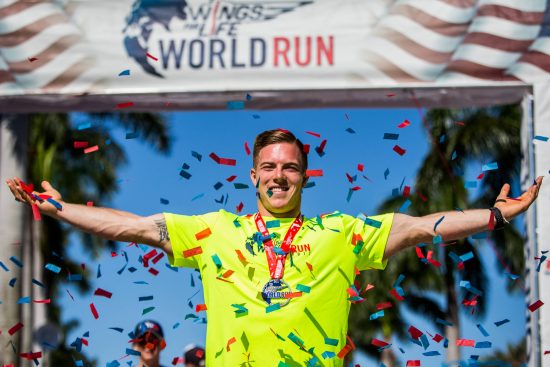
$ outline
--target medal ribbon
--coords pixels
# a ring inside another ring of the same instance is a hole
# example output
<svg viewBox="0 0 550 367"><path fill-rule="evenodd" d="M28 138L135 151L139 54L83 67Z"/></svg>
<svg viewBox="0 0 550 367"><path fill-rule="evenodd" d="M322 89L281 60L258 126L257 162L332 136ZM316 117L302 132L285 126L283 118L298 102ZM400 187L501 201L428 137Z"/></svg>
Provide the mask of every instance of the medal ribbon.
<svg viewBox="0 0 550 367"><path fill-rule="evenodd" d="M255 218L256 227L265 239L264 240L264 247L268 263L271 279L281 279L284 274L284 268L286 257L291 248L291 245L296 235L302 226L303 222L301 214L297 216L286 233L280 249L286 254L282 255L279 255L274 252L274 245L261 214L258 212Z"/></svg>

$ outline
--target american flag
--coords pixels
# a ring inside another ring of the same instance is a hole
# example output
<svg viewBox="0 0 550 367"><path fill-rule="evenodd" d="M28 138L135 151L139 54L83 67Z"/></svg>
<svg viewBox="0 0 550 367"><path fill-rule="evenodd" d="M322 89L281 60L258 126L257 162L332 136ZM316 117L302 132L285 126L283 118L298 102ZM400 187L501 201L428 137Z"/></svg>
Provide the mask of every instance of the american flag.
<svg viewBox="0 0 550 367"><path fill-rule="evenodd" d="M82 93L89 89L97 80L97 75L93 72L94 58L87 49L81 30L73 23L63 6L59 3L54 1L30 0L0 0L0 87L2 94L43 93Z"/></svg>
<svg viewBox="0 0 550 367"><path fill-rule="evenodd" d="M489 81L517 81L532 82L550 71L550 12L546 0L530 0L526 1L510 0L401 0L389 5L387 13L381 17L366 40L362 58L366 65L364 76L370 83L391 85L406 83L478 84Z"/></svg>

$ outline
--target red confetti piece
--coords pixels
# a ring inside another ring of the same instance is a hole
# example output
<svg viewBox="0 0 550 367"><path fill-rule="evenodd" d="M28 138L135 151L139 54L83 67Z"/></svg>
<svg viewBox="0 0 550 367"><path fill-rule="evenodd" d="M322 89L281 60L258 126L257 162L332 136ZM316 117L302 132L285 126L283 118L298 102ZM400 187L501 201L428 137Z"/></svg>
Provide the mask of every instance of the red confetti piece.
<svg viewBox="0 0 550 367"><path fill-rule="evenodd" d="M94 293L94 295L102 296L110 299L112 297L112 293L100 288L98 288Z"/></svg>
<svg viewBox="0 0 550 367"><path fill-rule="evenodd" d="M238 214L242 211L244 206L243 202L241 202L237 205L236 209L236 213Z"/></svg>
<svg viewBox="0 0 550 367"><path fill-rule="evenodd" d="M207 309L207 308L206 304L197 304L196 307L196 312L206 311Z"/></svg>
<svg viewBox="0 0 550 367"><path fill-rule="evenodd" d="M537 300L537 301L528 306L528 309L531 311L529 312L533 312L535 311L539 308L544 304L541 300Z"/></svg>
<svg viewBox="0 0 550 367"><path fill-rule="evenodd" d="M421 366L421 364L420 360L407 360L406 367L417 367Z"/></svg>
<svg viewBox="0 0 550 367"><path fill-rule="evenodd" d="M358 296L358 293L351 287L350 287L346 289L347 293L352 297Z"/></svg>
<svg viewBox="0 0 550 367"><path fill-rule="evenodd" d="M17 324L11 327L8 331L8 333L10 336L14 334L24 326L21 322L18 322Z"/></svg>
<svg viewBox="0 0 550 367"><path fill-rule="evenodd" d="M210 229L211 228L207 228L195 234L196 239L199 240L203 239L211 235L212 233Z"/></svg>
<svg viewBox="0 0 550 367"><path fill-rule="evenodd" d="M81 339L83 344L87 346L89 345L88 340L84 338Z"/></svg>
<svg viewBox="0 0 550 367"><path fill-rule="evenodd" d="M33 300L34 303L45 304L49 304L51 303L51 299L45 299L43 300Z"/></svg>
<svg viewBox="0 0 550 367"><path fill-rule="evenodd" d="M187 258L201 254L202 254L202 247L199 246L188 250L183 251L183 254L184 258Z"/></svg>
<svg viewBox="0 0 550 367"><path fill-rule="evenodd" d="M410 189L412 189L408 186L405 186L403 190L403 195L404 197L408 197L410 194Z"/></svg>
<svg viewBox="0 0 550 367"><path fill-rule="evenodd" d="M402 148L398 145L395 145L393 148L394 151L401 156L403 156L406 152L406 150Z"/></svg>
<svg viewBox="0 0 550 367"><path fill-rule="evenodd" d="M347 354L351 351L355 349L355 346L351 339L350 340L349 336L346 336L347 340L347 342L346 344L340 351L337 355L339 359L344 359Z"/></svg>
<svg viewBox="0 0 550 367"><path fill-rule="evenodd" d="M98 319L99 317L99 316L94 304L92 303L91 302L89 306L92 313L95 319Z"/></svg>
<svg viewBox="0 0 550 367"><path fill-rule="evenodd" d="M284 297L288 299L301 297L302 296L302 292L289 292L284 295Z"/></svg>
<svg viewBox="0 0 550 367"><path fill-rule="evenodd" d="M158 275L159 271L153 268L149 268L148 272L155 276Z"/></svg>
<svg viewBox="0 0 550 367"><path fill-rule="evenodd" d="M118 103L116 106L116 108L121 109L130 107L134 106L134 102L128 101L130 102L126 102Z"/></svg>
<svg viewBox="0 0 550 367"><path fill-rule="evenodd" d="M347 173L346 172L346 176L349 182L352 183L353 183L353 177Z"/></svg>
<svg viewBox="0 0 550 367"><path fill-rule="evenodd" d="M353 233L352 238L352 245L356 245L358 241L362 241L362 236L358 233Z"/></svg>
<svg viewBox="0 0 550 367"><path fill-rule="evenodd" d="M357 191L361 189L361 187L357 186L355 186L350 189L353 191Z"/></svg>
<svg viewBox="0 0 550 367"><path fill-rule="evenodd" d="M321 137L321 135L317 133L309 131L306 131L306 133L316 137L319 138Z"/></svg>
<svg viewBox="0 0 550 367"><path fill-rule="evenodd" d="M315 148L318 153L322 155L323 152L326 146L327 142L327 140L326 139L321 142L320 146Z"/></svg>
<svg viewBox="0 0 550 367"><path fill-rule="evenodd" d="M144 267L148 267L149 265L149 260L153 258L153 257L157 255L157 253L156 249L153 249L144 255L143 256L143 263Z"/></svg>
<svg viewBox="0 0 550 367"><path fill-rule="evenodd" d="M227 343L226 349L229 353L230 349L230 345L236 342L236 338L234 337L233 337L229 339Z"/></svg>
<svg viewBox="0 0 550 367"><path fill-rule="evenodd" d="M94 152L99 150L99 149L98 145L94 145L96 146L89 147L85 149L84 148L84 153L87 154Z"/></svg>
<svg viewBox="0 0 550 367"><path fill-rule="evenodd" d="M420 193L416 192L418 193L416 193L419 198L424 202L426 202L428 200L427 197L426 197Z"/></svg>
<svg viewBox="0 0 550 367"><path fill-rule="evenodd" d="M477 180L481 180L484 176L485 173L483 172L477 176Z"/></svg>
<svg viewBox="0 0 550 367"><path fill-rule="evenodd" d="M175 365L182 364L183 366L184 362L184 358L182 357L174 357L171 363L175 366Z"/></svg>
<svg viewBox="0 0 550 367"><path fill-rule="evenodd" d="M113 251L112 251L111 252L111 257L115 257L119 255L115 252Z"/></svg>
<svg viewBox="0 0 550 367"><path fill-rule="evenodd" d="M465 125L464 122L460 121L456 121L453 123L460 125L460 126L464 126Z"/></svg>
<svg viewBox="0 0 550 367"><path fill-rule="evenodd" d="M233 175L229 177L226 179L226 181L231 182L232 182L238 177L235 175Z"/></svg>
<svg viewBox="0 0 550 367"><path fill-rule="evenodd" d="M309 154L310 150L310 145L308 144L304 144L303 147L303 151L305 154Z"/></svg>
<svg viewBox="0 0 550 367"><path fill-rule="evenodd" d="M33 62L37 60L39 60L35 57L31 57L27 59L30 61L28 62Z"/></svg>
<svg viewBox="0 0 550 367"><path fill-rule="evenodd" d="M424 333L415 327L414 326L410 326L408 330L409 333L413 339L417 339L421 337L423 334Z"/></svg>
<svg viewBox="0 0 550 367"><path fill-rule="evenodd" d="M236 164L236 160L234 159L225 158L221 158L214 153L212 153L208 156L211 158L217 163L223 165L228 165L235 166Z"/></svg>
<svg viewBox="0 0 550 367"><path fill-rule="evenodd" d="M251 153L250 149L248 145L248 142L245 142L244 145L245 151L247 155L250 155Z"/></svg>
<svg viewBox="0 0 550 367"><path fill-rule="evenodd" d="M388 345L390 345L386 342L375 338L373 338L371 342L372 345L379 347L384 347Z"/></svg>
<svg viewBox="0 0 550 367"><path fill-rule="evenodd" d="M231 276L234 272L233 270L228 270L222 274L222 278L227 278Z"/></svg>
<svg viewBox="0 0 550 367"><path fill-rule="evenodd" d="M405 299L400 295L399 295L395 289L393 289L389 292L399 301L401 301Z"/></svg>
<svg viewBox="0 0 550 367"><path fill-rule="evenodd" d="M358 170L361 172L363 172L364 168L364 165L362 164L358 164Z"/></svg>
<svg viewBox="0 0 550 367"><path fill-rule="evenodd" d="M40 211L37 205L38 204L33 203L32 205L31 203L32 214L33 212L33 217L35 221L39 221L41 220L41 216Z"/></svg>
<svg viewBox="0 0 550 367"><path fill-rule="evenodd" d="M436 334L432 339L437 343L438 343L445 338L439 334Z"/></svg>
<svg viewBox="0 0 550 367"><path fill-rule="evenodd" d="M314 271L313 270L313 267L310 263L306 262L306 266L307 266L310 272Z"/></svg>
<svg viewBox="0 0 550 367"><path fill-rule="evenodd" d="M150 58L155 61L158 61L158 58L154 56L149 53L148 53L145 55L149 58Z"/></svg>
<svg viewBox="0 0 550 367"><path fill-rule="evenodd" d="M474 347L475 345L475 340L465 339L457 339L456 341L456 345L459 346L465 346Z"/></svg>
<svg viewBox="0 0 550 367"><path fill-rule="evenodd" d="M397 95L394 93L390 93L385 95L387 96L385 97L393 97Z"/></svg>
<svg viewBox="0 0 550 367"><path fill-rule="evenodd" d="M319 169L315 170L306 170L306 176L309 177L318 177L323 176L323 171L322 169Z"/></svg>
<svg viewBox="0 0 550 367"><path fill-rule="evenodd" d="M74 141L73 143L73 147L76 149L84 148L88 147L89 143L86 141Z"/></svg>
<svg viewBox="0 0 550 367"><path fill-rule="evenodd" d="M491 231L495 230L494 229L495 217L493 211L491 211L489 220L488 225L488 229Z"/></svg>
<svg viewBox="0 0 550 367"><path fill-rule="evenodd" d="M240 250L235 250L237 254L238 258L244 266L245 265L248 263L248 262L245 257Z"/></svg>
<svg viewBox="0 0 550 367"><path fill-rule="evenodd" d="M368 284L365 289L365 292L369 290L374 288L375 286L371 284Z"/></svg>
<svg viewBox="0 0 550 367"><path fill-rule="evenodd" d="M91 207L95 206L94 205L94 202L92 201L88 201L86 204L86 206Z"/></svg>
<svg viewBox="0 0 550 367"><path fill-rule="evenodd" d="M381 302L383 303L378 303L376 306L377 310L382 310L387 308L391 308L392 306L391 302Z"/></svg>
<svg viewBox="0 0 550 367"><path fill-rule="evenodd" d="M35 360L41 358L42 358L42 352L30 352L28 353L23 353L19 354L19 356L27 360Z"/></svg>
<svg viewBox="0 0 550 367"><path fill-rule="evenodd" d="M400 128L404 128L410 125L410 121L406 119L396 127Z"/></svg>
<svg viewBox="0 0 550 367"><path fill-rule="evenodd" d="M153 257L152 263L155 264L163 258L165 254L163 253L165 252L163 252L159 253L154 259Z"/></svg>

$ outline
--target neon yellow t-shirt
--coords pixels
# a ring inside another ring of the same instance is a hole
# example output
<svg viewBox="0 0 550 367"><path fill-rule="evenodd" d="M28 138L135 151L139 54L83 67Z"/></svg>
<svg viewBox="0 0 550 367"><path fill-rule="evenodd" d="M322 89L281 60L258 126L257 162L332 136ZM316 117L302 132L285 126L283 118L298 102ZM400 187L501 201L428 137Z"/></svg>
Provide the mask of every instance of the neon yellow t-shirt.
<svg viewBox="0 0 550 367"><path fill-rule="evenodd" d="M346 345L347 321L351 303L350 298L355 297L353 284L356 269L384 269L383 255L393 220L393 214L370 217L355 218L338 212L314 218L305 218L302 227L295 237L286 261L283 280L289 287L282 292L289 292L292 298L270 299L273 293L264 293L271 305L262 296L262 289L271 280L261 237L254 222L254 216L240 216L222 210L194 217L164 213L174 255L170 260L172 265L196 268L200 269L207 312L206 365L210 367L225 367L254 366L262 367L305 366L343 366L338 354ZM287 219L264 217L275 247L279 247L294 218Z"/></svg>

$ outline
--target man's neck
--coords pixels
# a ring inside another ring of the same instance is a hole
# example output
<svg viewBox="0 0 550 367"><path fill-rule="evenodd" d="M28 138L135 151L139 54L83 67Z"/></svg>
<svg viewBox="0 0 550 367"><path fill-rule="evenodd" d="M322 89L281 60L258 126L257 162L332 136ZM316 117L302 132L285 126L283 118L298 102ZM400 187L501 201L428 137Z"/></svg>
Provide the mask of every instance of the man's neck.
<svg viewBox="0 0 550 367"><path fill-rule="evenodd" d="M300 213L301 212L299 208L293 210L288 212L280 213L274 213L261 206L258 207L258 212L264 217L286 218L293 218L297 217Z"/></svg>
<svg viewBox="0 0 550 367"><path fill-rule="evenodd" d="M138 367L160 367L160 363L157 361L155 361L148 363L145 362L140 360L138 364Z"/></svg>

